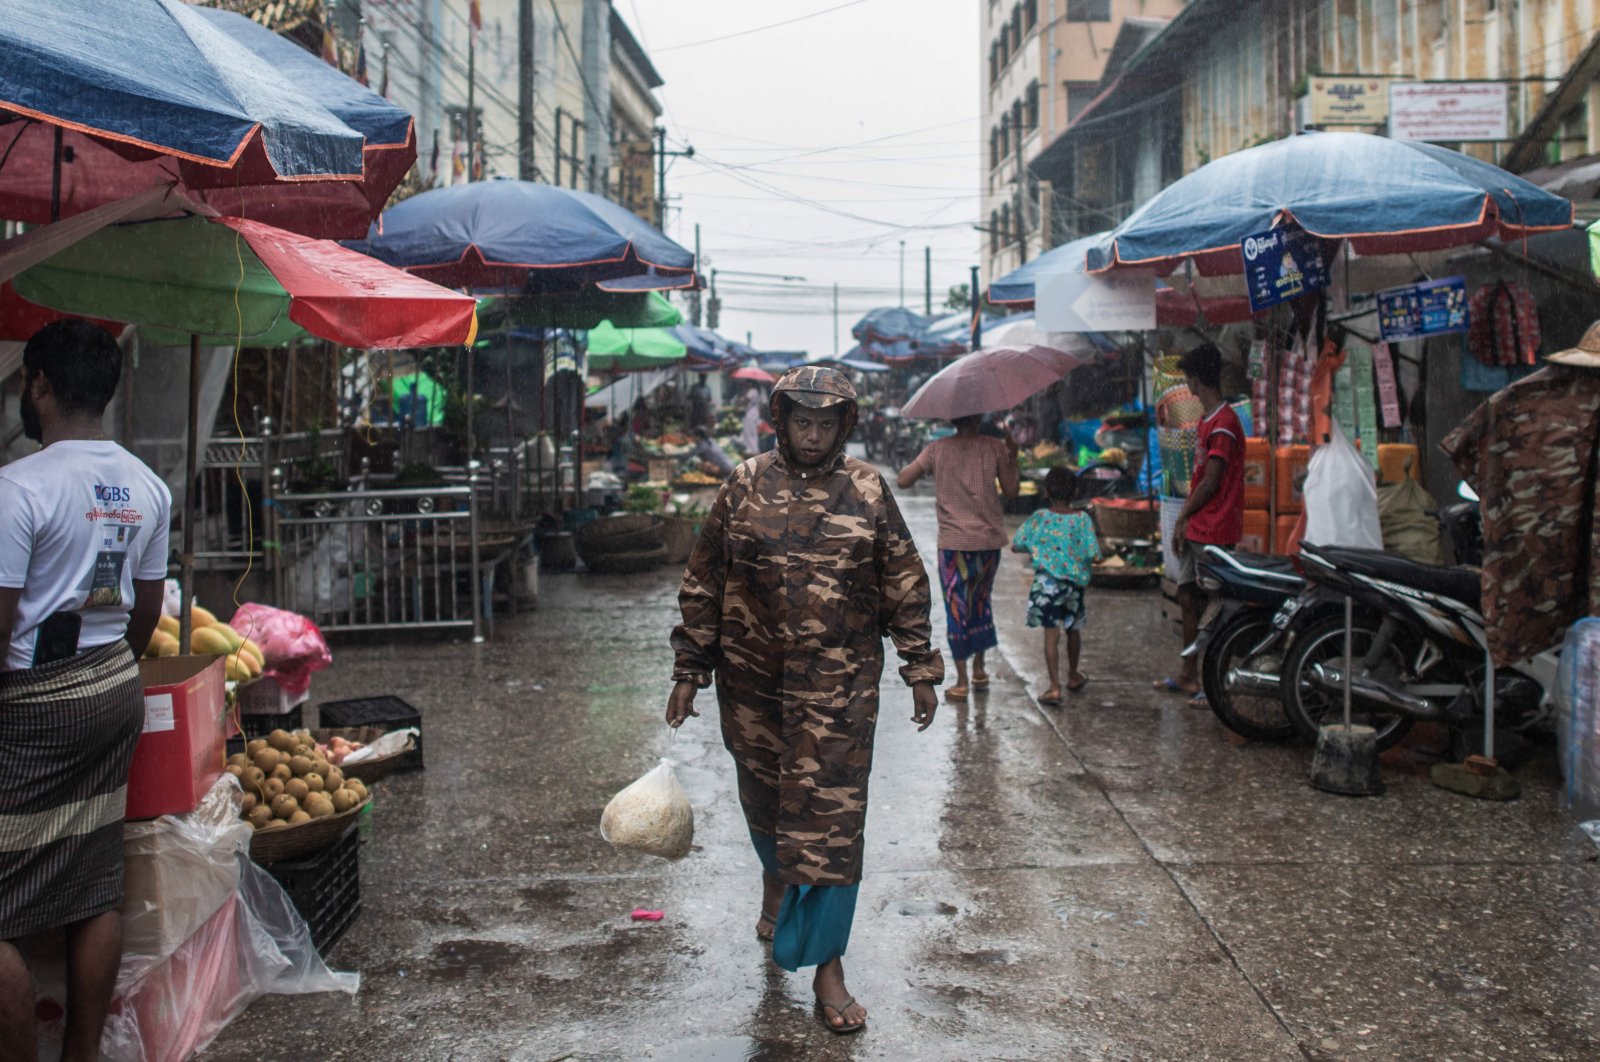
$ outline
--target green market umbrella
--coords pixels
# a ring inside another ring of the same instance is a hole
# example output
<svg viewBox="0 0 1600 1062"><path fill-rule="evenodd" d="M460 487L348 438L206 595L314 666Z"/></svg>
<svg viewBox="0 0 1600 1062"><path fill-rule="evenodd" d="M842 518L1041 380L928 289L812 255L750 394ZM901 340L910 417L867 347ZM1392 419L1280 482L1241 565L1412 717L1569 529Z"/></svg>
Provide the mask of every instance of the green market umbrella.
<svg viewBox="0 0 1600 1062"><path fill-rule="evenodd" d="M687 349L683 342L666 330L659 328L620 328L609 321L603 321L588 333L588 367L598 371L633 371L665 368L686 359Z"/></svg>

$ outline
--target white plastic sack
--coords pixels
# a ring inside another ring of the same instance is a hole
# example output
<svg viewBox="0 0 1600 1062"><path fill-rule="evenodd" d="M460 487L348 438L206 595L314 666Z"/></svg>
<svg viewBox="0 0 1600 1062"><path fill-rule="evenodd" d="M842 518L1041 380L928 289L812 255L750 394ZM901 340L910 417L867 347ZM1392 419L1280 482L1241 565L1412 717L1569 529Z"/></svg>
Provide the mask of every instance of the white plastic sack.
<svg viewBox="0 0 1600 1062"><path fill-rule="evenodd" d="M664 758L657 766L614 796L603 811L600 826L602 837L618 849L637 851L675 861L687 855L692 844L694 829L692 808L684 791L678 782L671 762Z"/></svg>
<svg viewBox="0 0 1600 1062"><path fill-rule="evenodd" d="M1570 628L1561 651L1559 674L1555 690L1561 765L1564 781L1561 805L1586 816L1600 815L1600 619L1581 619Z"/></svg>
<svg viewBox="0 0 1600 1062"><path fill-rule="evenodd" d="M1304 488L1306 527L1302 540L1315 545L1383 549L1374 471L1334 421L1330 441L1315 450L1310 460Z"/></svg>

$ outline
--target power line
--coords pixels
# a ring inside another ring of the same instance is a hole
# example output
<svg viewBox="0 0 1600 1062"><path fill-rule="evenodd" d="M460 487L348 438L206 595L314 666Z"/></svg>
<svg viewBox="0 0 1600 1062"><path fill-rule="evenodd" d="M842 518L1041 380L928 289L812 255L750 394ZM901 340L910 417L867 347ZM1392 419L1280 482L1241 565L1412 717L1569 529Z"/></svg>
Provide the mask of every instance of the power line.
<svg viewBox="0 0 1600 1062"><path fill-rule="evenodd" d="M656 50L657 54L726 41L758 33L804 21L868 2L868 0L848 0L848 2L829 8L777 22L731 33L716 37L664 47Z"/></svg>

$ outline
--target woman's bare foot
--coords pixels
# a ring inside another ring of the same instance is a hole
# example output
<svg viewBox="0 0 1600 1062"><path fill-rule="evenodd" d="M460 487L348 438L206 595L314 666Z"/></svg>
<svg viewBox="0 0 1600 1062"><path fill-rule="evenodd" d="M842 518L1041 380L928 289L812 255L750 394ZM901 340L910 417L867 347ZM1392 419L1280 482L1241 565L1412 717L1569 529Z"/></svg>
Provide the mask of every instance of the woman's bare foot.
<svg viewBox="0 0 1600 1062"><path fill-rule="evenodd" d="M1089 681L1088 677L1082 673L1074 671L1070 674L1067 686L1068 690L1074 692L1081 690Z"/></svg>
<svg viewBox="0 0 1600 1062"><path fill-rule="evenodd" d="M969 692L967 685L958 685L947 687L944 692L946 699L953 700L966 700Z"/></svg>
<svg viewBox="0 0 1600 1062"><path fill-rule="evenodd" d="M771 942L775 936L776 924L785 890L785 884L773 875L763 872L763 892L761 906L761 914L756 926L756 935L762 941Z"/></svg>
<svg viewBox="0 0 1600 1062"><path fill-rule="evenodd" d="M853 999L845 985L842 959L835 958L829 962L818 966L813 981L814 992L825 1020L831 1028L837 1031L853 1030L864 1024L867 1018L867 1010Z"/></svg>
<svg viewBox="0 0 1600 1062"><path fill-rule="evenodd" d="M1052 706L1059 705L1062 701L1062 694L1059 686L1052 686L1039 697L1039 704Z"/></svg>

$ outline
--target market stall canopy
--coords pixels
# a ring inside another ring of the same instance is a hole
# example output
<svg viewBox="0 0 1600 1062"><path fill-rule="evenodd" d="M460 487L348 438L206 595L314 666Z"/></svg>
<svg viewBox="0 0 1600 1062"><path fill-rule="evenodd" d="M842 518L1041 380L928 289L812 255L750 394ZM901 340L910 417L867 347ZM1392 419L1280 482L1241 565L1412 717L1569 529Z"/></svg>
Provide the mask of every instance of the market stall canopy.
<svg viewBox="0 0 1600 1062"><path fill-rule="evenodd" d="M699 366L710 368L720 368L728 364L731 354L726 341L714 331L686 323L680 323L671 329L672 334L684 344L689 360Z"/></svg>
<svg viewBox="0 0 1600 1062"><path fill-rule="evenodd" d="M687 353L683 342L665 329L651 328L619 328L607 320L588 333L587 363L590 370L627 372L661 368L684 360Z"/></svg>
<svg viewBox="0 0 1600 1062"><path fill-rule="evenodd" d="M1044 253L991 284L987 297L990 304L1031 311L1035 306L1036 281L1040 273L1082 273L1087 271L1087 256L1090 248L1104 248L1111 234L1109 230L1069 242ZM1158 326L1171 328L1192 327L1203 321L1212 324L1232 324L1249 320L1252 315L1247 296L1203 297L1194 291L1180 292L1164 281L1156 280L1156 322Z"/></svg>
<svg viewBox="0 0 1600 1062"><path fill-rule="evenodd" d="M298 44L242 15L217 8L193 8L201 16L291 80L294 85L364 137L361 182L315 182L298 187L289 196L277 187L248 186L207 189L202 199L224 215L246 217L310 235L333 238L358 238L364 235L417 158L414 123L411 114Z"/></svg>
<svg viewBox="0 0 1600 1062"><path fill-rule="evenodd" d="M178 0L8 0L0 28L0 159L0 216L33 223L51 222L53 202L61 218L126 197L155 184L179 183L193 197L245 185L274 185L277 221L294 225L297 188L320 182L357 182L363 178L363 132L346 124L290 74L241 45L202 12ZM364 192L381 200L390 193L380 185ZM330 91L321 81L314 91Z"/></svg>
<svg viewBox="0 0 1600 1062"><path fill-rule="evenodd" d="M983 349L953 362L924 383L901 410L908 417L949 420L960 417L1008 410L1055 383L1084 363L1083 359L1058 349L1038 346L1008 346Z"/></svg>
<svg viewBox="0 0 1600 1062"><path fill-rule="evenodd" d="M660 293L607 294L592 287L581 292L561 294L536 294L486 297L480 300L480 326L482 331L489 332L508 327L529 328L594 329L605 320L619 327L642 328L671 328L683 321L682 312Z"/></svg>
<svg viewBox="0 0 1600 1062"><path fill-rule="evenodd" d="M385 211L364 240L350 242L349 246L389 264L450 287L503 291L576 292L591 284L629 277L656 277L667 287L694 273L694 255L621 206L587 192L516 180L493 180L435 189L414 196Z"/></svg>
<svg viewBox="0 0 1600 1062"><path fill-rule="evenodd" d="M1571 226L1573 204L1495 166L1443 147L1352 132L1308 132L1218 158L1163 189L1112 231L1105 245L1088 249L1088 270L1138 269L1166 275L1190 258L1203 275L1242 273L1241 243L1248 237L1291 222L1317 238L1348 241L1353 251L1363 255L1416 252L1465 245L1494 235L1507 239Z"/></svg>
<svg viewBox="0 0 1600 1062"><path fill-rule="evenodd" d="M971 351L971 339L973 328L973 314L969 311L962 311L931 320L919 343L922 355L932 357L956 357ZM998 316L985 314L979 321L980 337L1005 320Z"/></svg>
<svg viewBox="0 0 1600 1062"><path fill-rule="evenodd" d="M273 346L307 334L355 348L402 348L470 344L476 332L475 300L399 271L326 240L317 240L244 219L190 217L108 226L15 275L16 292L30 302L63 312L127 321L139 325L141 334L156 344L178 345L196 336L210 344Z"/></svg>
<svg viewBox="0 0 1600 1062"><path fill-rule="evenodd" d="M819 356L810 360L807 364L813 365L834 366L841 367L852 371L871 374L877 374L889 371L889 366L862 358L854 358L847 356Z"/></svg>
<svg viewBox="0 0 1600 1062"><path fill-rule="evenodd" d="M731 379L771 385L777 383L777 378L770 373L754 365L739 368L731 374Z"/></svg>
<svg viewBox="0 0 1600 1062"><path fill-rule="evenodd" d="M882 307L868 312L851 329L852 336L860 343L874 342L887 344L918 339L926 332L933 319L901 307Z"/></svg>

